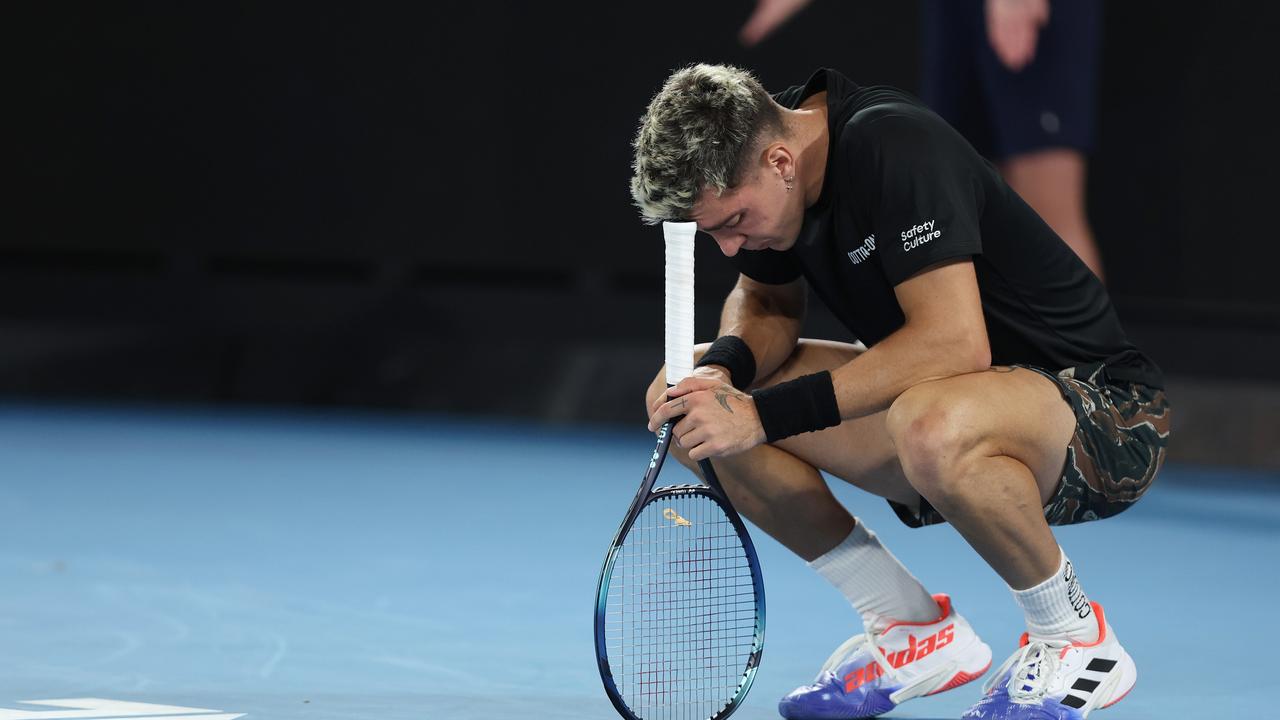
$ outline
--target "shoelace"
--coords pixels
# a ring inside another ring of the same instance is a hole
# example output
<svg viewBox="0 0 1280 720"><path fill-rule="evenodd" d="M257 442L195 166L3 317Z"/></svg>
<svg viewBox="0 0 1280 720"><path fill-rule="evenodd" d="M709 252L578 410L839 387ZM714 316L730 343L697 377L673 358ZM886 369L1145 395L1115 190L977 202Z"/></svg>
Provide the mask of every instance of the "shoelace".
<svg viewBox="0 0 1280 720"><path fill-rule="evenodd" d="M1042 700L1048 689L1049 680L1057 673L1059 661L1059 649L1040 641L1032 640L1018 652L1009 657L984 685L984 693L988 693L995 688L999 680L1010 667L1014 668L1006 684L1010 699L1016 704L1032 704Z"/></svg>
<svg viewBox="0 0 1280 720"><path fill-rule="evenodd" d="M853 636L840 645L831 655L819 671L818 678L819 682L827 673L833 673L838 665L857 649L864 648L879 662L884 677L893 678L896 669L890 664L879 646L879 637L869 629L866 633Z"/></svg>

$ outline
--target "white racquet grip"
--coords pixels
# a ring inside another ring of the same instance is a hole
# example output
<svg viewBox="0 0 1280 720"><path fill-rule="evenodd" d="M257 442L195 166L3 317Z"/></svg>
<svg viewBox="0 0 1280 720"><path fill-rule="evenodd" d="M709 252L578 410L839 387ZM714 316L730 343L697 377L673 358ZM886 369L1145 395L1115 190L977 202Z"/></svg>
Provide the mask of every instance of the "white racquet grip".
<svg viewBox="0 0 1280 720"><path fill-rule="evenodd" d="M697 226L695 222L663 222L666 250L665 259L665 345L666 383L673 386L693 373L694 323L694 243Z"/></svg>

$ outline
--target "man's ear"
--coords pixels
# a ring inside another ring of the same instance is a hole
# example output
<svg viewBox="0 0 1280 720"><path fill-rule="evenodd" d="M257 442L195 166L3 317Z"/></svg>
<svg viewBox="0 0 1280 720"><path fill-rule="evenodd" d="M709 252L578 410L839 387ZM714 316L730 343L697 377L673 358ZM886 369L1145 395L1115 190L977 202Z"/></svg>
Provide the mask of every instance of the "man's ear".
<svg viewBox="0 0 1280 720"><path fill-rule="evenodd" d="M784 179L795 176L795 159L789 148L783 142L776 142L767 146L763 152L763 159L766 169L778 173L779 177Z"/></svg>

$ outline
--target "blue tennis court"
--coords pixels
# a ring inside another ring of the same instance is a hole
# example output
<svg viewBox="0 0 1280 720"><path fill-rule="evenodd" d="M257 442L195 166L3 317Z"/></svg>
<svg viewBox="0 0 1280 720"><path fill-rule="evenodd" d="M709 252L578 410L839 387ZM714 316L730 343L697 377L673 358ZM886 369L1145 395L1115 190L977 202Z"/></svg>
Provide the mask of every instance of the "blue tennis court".
<svg viewBox="0 0 1280 720"><path fill-rule="evenodd" d="M591 644L595 579L607 544L633 495L653 441L638 421L635 429L538 426L422 415L154 409L7 404L0 414L0 720L163 716L336 719L616 718L600 686ZM1264 622L1274 614L1280 541L1280 476L1220 468L1171 466L1141 504L1117 519L1059 530L1059 536L1139 666L1139 682L1132 695L1101 718L1268 717L1280 686ZM858 628L857 617L838 594L772 540L755 531L769 599L764 663L739 718L773 718L779 696L811 678L830 650ZM880 500L840 484L836 492L934 592L947 592L1001 659L1013 649L1023 621L1002 581L947 527L907 530ZM980 692L974 685L909 704L892 717L956 718Z"/></svg>

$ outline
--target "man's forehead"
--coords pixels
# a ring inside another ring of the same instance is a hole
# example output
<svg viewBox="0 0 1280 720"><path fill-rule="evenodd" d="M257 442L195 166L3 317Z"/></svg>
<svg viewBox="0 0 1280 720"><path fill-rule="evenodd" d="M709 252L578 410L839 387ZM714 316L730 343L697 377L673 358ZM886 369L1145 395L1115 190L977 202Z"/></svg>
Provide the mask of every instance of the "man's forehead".
<svg viewBox="0 0 1280 720"><path fill-rule="evenodd" d="M738 201L731 190L726 190L722 195L717 193L714 189L705 189L698 197L691 209L688 219L697 223L700 229L714 227L727 219L724 215L734 210L731 206Z"/></svg>

